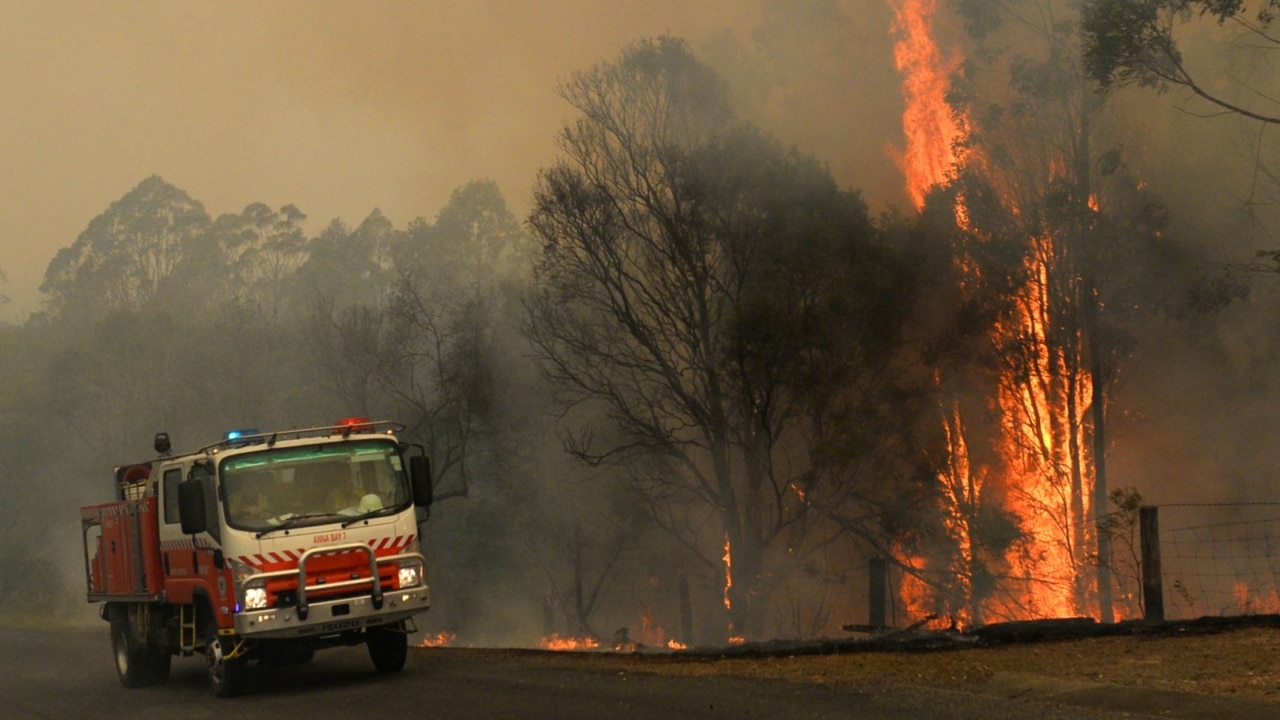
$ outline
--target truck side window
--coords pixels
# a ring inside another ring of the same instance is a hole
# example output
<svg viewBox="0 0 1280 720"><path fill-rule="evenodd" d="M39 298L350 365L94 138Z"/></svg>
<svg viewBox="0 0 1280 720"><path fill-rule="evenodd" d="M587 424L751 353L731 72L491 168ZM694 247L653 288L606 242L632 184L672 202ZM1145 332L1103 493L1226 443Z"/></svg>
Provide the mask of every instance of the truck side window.
<svg viewBox="0 0 1280 720"><path fill-rule="evenodd" d="M179 510L178 485L182 478L182 468L173 468L165 471L163 475L164 509L164 523L169 524L176 524L180 523Z"/></svg>
<svg viewBox="0 0 1280 720"><path fill-rule="evenodd" d="M208 464L203 462L198 462L193 465L190 476L201 481L204 491L205 497L206 519L207 531L217 543L221 541L219 510L219 503L213 475Z"/></svg>

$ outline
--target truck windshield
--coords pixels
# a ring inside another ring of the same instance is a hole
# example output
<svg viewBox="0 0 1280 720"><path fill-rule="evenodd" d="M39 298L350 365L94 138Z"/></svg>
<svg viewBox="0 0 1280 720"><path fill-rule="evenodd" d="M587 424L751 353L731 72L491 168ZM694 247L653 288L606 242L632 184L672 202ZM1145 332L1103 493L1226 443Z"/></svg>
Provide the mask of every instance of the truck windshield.
<svg viewBox="0 0 1280 720"><path fill-rule="evenodd" d="M221 462L222 501L227 522L233 528L260 532L280 528L349 520L360 517L394 513L409 507L411 496L408 479L395 443L383 441L354 441L319 444L313 446L269 449L229 457Z"/></svg>

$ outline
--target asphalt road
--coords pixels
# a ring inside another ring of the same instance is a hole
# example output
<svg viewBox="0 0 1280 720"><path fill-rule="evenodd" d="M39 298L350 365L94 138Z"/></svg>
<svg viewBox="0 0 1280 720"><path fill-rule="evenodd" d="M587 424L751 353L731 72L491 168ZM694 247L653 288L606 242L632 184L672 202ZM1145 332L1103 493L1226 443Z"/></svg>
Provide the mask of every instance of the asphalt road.
<svg viewBox="0 0 1280 720"><path fill-rule="evenodd" d="M909 687L821 687L727 677L670 677L540 661L536 654L411 648L406 670L386 676L375 673L363 647L324 650L308 665L261 671L247 695L219 701L208 692L201 657L175 658L169 684L128 691L117 683L105 622L102 627L40 630L0 628L0 718L16 720L104 719L163 720L235 717L239 720L294 718L304 719L399 717L421 720L468 718L536 720L543 718L671 719L750 718L866 719L1045 720L1072 718L1135 718L1133 714L1046 705L1035 701Z"/></svg>

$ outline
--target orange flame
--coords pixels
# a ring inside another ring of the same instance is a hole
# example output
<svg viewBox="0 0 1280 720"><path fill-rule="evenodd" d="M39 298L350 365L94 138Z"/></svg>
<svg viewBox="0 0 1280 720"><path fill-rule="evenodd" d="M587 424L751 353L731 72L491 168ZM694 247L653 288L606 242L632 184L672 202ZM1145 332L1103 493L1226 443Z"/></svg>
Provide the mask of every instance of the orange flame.
<svg viewBox="0 0 1280 720"><path fill-rule="evenodd" d="M1251 590L1247 583L1238 580L1233 586L1233 593L1236 603L1236 610L1242 614L1273 614L1280 613L1280 595L1275 587L1271 587L1265 594L1260 596Z"/></svg>
<svg viewBox="0 0 1280 720"><path fill-rule="evenodd" d="M596 649L600 647L599 641L591 637L583 637L579 638L571 637L563 638L554 633L541 639L539 644L543 649L557 651L575 651Z"/></svg>
<svg viewBox="0 0 1280 720"><path fill-rule="evenodd" d="M724 554L722 558L725 569L725 582L723 600L726 609L731 609L732 605L730 595L730 590L733 584L732 579L731 548L728 533L726 533L726 538L724 548Z"/></svg>
<svg viewBox="0 0 1280 720"><path fill-rule="evenodd" d="M1012 433L1006 448L1008 464L1015 476L1016 507L1037 549L1036 575L1042 580L1033 585L1028 607L1037 613L1058 617L1084 612L1081 584L1086 574L1083 559L1092 526L1084 520L1091 516L1088 459L1085 455L1081 417L1090 400L1092 380L1086 371L1077 338L1052 327L1052 313L1056 312L1050 268L1055 252L1053 239L1046 237L1033 244L1035 251L1026 258L1029 280L1017 297L1018 327L1011 328L1012 336L1030 357L1023 357L1024 376L1002 384L1000 403L1010 421L1005 424Z"/></svg>
<svg viewBox="0 0 1280 720"><path fill-rule="evenodd" d="M419 647L445 647L451 645L456 638L456 633L445 631L441 631L433 635L425 635Z"/></svg>
<svg viewBox="0 0 1280 720"><path fill-rule="evenodd" d="M944 61L934 38L933 21L936 10L936 0L889 0L895 14L894 31L895 35L894 52L896 67L903 76L903 93L906 104L903 121L907 145L898 161L907 181L907 190L916 208L923 207L925 195L931 188L945 181L951 174L957 161L956 144L963 133L946 100L949 74L959 66L958 58Z"/></svg>
<svg viewBox="0 0 1280 720"><path fill-rule="evenodd" d="M644 646L651 647L668 647L674 649L685 649L682 644L673 639L668 639L665 629L653 621L653 608L646 608L641 615L641 625L639 643ZM680 648L674 648L677 644Z"/></svg>
<svg viewBox="0 0 1280 720"><path fill-rule="evenodd" d="M948 591L955 596L945 609L957 623L981 622L988 615L1005 619L1081 614L1088 583L1085 565L1092 531L1088 523L1091 475L1082 419L1091 397L1091 378L1083 368L1081 342L1060 327L1058 302L1070 303L1053 273L1060 255L1052 237L1029 237L1025 285L1013 294L1009 318L990 340L1008 360L992 403L1001 413L998 467L972 463L966 425L959 407L943 407L942 419L950 456L938 478L947 512L943 527L955 546L942 571L955 578ZM959 162L977 162L957 149L965 143L965 118L955 115L946 101L950 75L960 66L958 57L944 58L935 39L936 0L888 0L895 14L895 61L903 77L905 150L899 160L912 201L920 208L929 189L952 178ZM986 557L974 540L974 524L982 520L981 508L1013 512L1025 540L1006 551L1005 557ZM906 575L899 590L909 609L923 616L931 589L920 576ZM1000 592L983 591L978 598L972 582L979 572L999 572ZM970 230L969 213L961 194L954 209L958 227ZM976 265L960 251L955 262L964 273L975 273ZM905 558L909 566L926 570L925 558Z"/></svg>

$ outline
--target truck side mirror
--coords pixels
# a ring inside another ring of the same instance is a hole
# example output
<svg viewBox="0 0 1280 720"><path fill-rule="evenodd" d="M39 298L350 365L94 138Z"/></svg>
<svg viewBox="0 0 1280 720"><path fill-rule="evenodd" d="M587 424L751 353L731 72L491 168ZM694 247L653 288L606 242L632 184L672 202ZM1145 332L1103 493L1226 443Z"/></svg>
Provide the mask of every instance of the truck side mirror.
<svg viewBox="0 0 1280 720"><path fill-rule="evenodd" d="M179 514L182 532L188 535L193 535L207 531L205 495L202 480L188 478L178 484L178 496Z"/></svg>
<svg viewBox="0 0 1280 720"><path fill-rule="evenodd" d="M414 455L409 458L410 481L412 486L414 503L420 507L429 507L433 501L433 493L431 473L429 458L423 455Z"/></svg>

